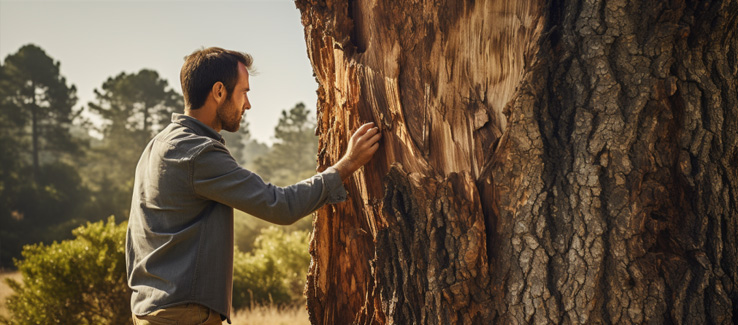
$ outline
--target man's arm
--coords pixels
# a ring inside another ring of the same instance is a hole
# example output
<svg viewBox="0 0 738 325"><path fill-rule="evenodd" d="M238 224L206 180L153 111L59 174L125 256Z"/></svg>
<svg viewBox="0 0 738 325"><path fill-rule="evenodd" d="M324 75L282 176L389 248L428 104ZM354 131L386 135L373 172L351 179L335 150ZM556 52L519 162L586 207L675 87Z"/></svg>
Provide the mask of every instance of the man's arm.
<svg viewBox="0 0 738 325"><path fill-rule="evenodd" d="M194 189L197 194L207 198L227 205L268 221L279 224L291 224L326 203L335 203L345 200L345 190L341 181L347 178L359 168L368 162L377 150L380 136L377 128L372 128L373 123L367 123L359 128L351 138L346 154L338 163L324 172L304 181L285 187L278 187L265 182L257 175L239 166L225 148L219 145L209 147L199 154L193 162L192 180Z"/></svg>

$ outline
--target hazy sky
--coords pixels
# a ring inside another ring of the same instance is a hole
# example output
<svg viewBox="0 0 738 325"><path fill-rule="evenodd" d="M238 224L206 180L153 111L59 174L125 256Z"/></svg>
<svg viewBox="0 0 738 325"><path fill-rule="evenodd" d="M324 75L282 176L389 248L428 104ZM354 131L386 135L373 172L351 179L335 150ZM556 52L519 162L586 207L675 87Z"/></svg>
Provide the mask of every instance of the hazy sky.
<svg viewBox="0 0 738 325"><path fill-rule="evenodd" d="M171 88L180 93L179 72L184 56L201 47L215 46L247 52L253 56L258 75L250 78L251 91L249 95L252 106L246 117L253 137L261 141L271 142L274 127L282 110L290 108L301 101L314 112L317 87L307 55L299 11L291 0L186 1L182 0L89 0L85 1L53 0L36 1L30 0L0 0L0 57L4 60L7 55L16 52L23 44L34 43L44 49L48 55L61 63L61 74L77 87L78 107L94 100L93 89L99 88L106 79L122 72L133 73L145 68L156 70L169 84Z"/></svg>

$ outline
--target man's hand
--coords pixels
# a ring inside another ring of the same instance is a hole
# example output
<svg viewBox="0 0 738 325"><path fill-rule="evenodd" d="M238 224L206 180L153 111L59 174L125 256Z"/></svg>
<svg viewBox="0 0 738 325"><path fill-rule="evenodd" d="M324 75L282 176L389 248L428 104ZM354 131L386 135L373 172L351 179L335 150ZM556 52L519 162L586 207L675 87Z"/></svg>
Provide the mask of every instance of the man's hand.
<svg viewBox="0 0 738 325"><path fill-rule="evenodd" d="M346 154L333 166L337 169L342 180L344 180L353 174L357 170L371 159L378 148L381 134L372 121L361 126L352 136L349 142Z"/></svg>

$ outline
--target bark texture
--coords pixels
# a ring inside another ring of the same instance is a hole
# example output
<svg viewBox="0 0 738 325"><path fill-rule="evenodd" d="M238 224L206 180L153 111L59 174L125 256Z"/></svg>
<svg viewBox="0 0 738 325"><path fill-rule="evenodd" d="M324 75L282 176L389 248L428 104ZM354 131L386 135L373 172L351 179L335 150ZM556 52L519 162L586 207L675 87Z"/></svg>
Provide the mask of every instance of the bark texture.
<svg viewBox="0 0 738 325"><path fill-rule="evenodd" d="M314 324L643 323L735 323L738 316L738 38L737 1L562 1L298 0L310 58L318 81L319 162L321 169L338 161L353 130L365 121L375 121L383 131L382 147L374 159L347 182L350 201L321 209L315 222L307 289L309 314Z"/></svg>

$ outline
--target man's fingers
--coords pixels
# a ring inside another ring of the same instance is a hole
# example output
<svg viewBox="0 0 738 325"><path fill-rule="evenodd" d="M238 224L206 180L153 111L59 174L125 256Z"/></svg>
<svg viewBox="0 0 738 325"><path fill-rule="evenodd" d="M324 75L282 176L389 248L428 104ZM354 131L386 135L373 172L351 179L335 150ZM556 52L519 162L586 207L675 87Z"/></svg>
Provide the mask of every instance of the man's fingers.
<svg viewBox="0 0 738 325"><path fill-rule="evenodd" d="M374 135L379 134L379 132L378 128L374 127L367 130L366 130L364 134L357 138L357 142L367 141L367 140L372 138Z"/></svg>
<svg viewBox="0 0 738 325"><path fill-rule="evenodd" d="M358 150L357 154L366 157L370 159L378 149L379 145L379 141L381 137L381 133L378 133L373 136L360 144L357 148Z"/></svg>
<svg viewBox="0 0 738 325"><path fill-rule="evenodd" d="M378 144L378 142L381 137L381 133L377 133L375 134L369 138L368 138L367 142L369 145Z"/></svg>
<svg viewBox="0 0 738 325"><path fill-rule="evenodd" d="M379 144L380 143L376 142L369 148L369 150L372 155L378 150Z"/></svg>
<svg viewBox="0 0 738 325"><path fill-rule="evenodd" d="M359 127L355 133L354 134L355 136L359 136L362 135L368 131L374 124L373 122L368 122Z"/></svg>

